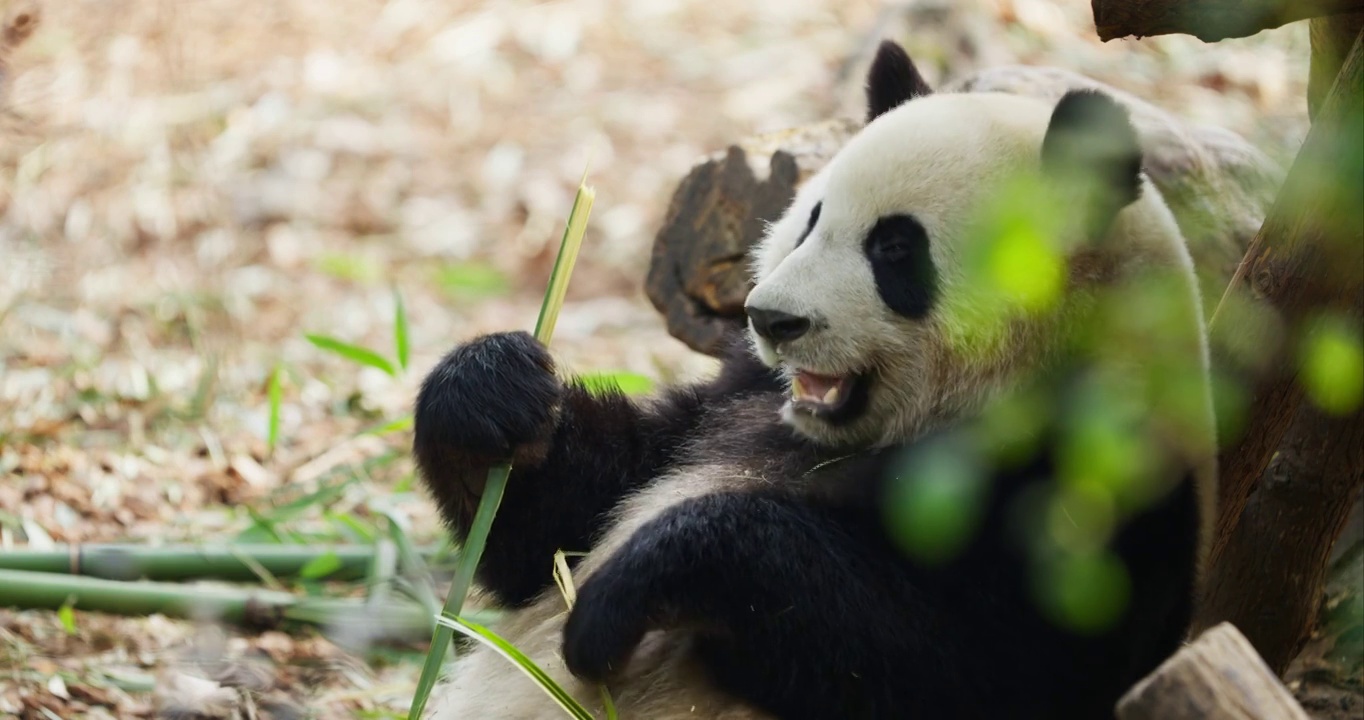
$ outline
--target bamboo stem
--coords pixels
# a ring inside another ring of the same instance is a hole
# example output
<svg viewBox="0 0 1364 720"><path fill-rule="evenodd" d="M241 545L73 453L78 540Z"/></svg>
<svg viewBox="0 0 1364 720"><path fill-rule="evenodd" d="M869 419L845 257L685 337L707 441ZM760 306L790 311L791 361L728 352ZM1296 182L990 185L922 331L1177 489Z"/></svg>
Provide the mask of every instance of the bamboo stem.
<svg viewBox="0 0 1364 720"><path fill-rule="evenodd" d="M388 602L378 609L364 601L339 598L303 598L287 593L262 589L146 582L127 582L74 575L0 569L0 606L24 609L58 609L70 602L79 610L130 616L161 614L176 618L224 622L248 628L274 627L286 621L305 623L331 628L363 627L366 637L411 640L428 636L433 622L423 608L412 602Z"/></svg>
<svg viewBox="0 0 1364 720"><path fill-rule="evenodd" d="M248 558L275 577L295 577L310 562L329 553L336 555L339 565L324 577L328 580L354 580L364 578L377 553L374 547L360 545L323 547L287 545L249 544L212 547L187 545L159 547L117 544L61 546L50 550L13 550L0 553L0 570L6 569L88 576L116 580L146 579L164 581L178 581L208 578L235 581L253 581L259 579ZM420 555L430 560L437 552L437 547L419 548Z"/></svg>

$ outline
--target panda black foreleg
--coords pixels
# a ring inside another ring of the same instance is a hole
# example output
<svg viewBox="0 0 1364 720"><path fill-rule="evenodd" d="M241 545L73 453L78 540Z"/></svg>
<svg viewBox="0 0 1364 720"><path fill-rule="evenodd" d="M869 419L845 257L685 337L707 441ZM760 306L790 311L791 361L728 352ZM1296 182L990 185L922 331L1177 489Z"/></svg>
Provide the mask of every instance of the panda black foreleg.
<svg viewBox="0 0 1364 720"><path fill-rule="evenodd" d="M859 532L856 521L784 496L743 492L714 494L683 502L638 530L627 544L583 583L564 631L564 657L571 672L585 679L603 681L621 670L648 629L681 629L697 631L705 657L719 686L783 718L888 717L915 704L904 692L921 691L930 677L901 678L905 660L943 625L932 606L909 607L905 574L889 553L881 554Z"/></svg>
<svg viewBox="0 0 1364 720"><path fill-rule="evenodd" d="M552 581L552 558L555 550L586 550L605 513L627 492L652 479L671 459L675 450L697 424L706 404L753 383L753 371L731 361L719 379L709 384L670 390L647 408L616 392L592 394L579 384L561 382L554 374L554 362L545 348L525 332L486 335L456 347L430 372L419 391L414 414L414 454L423 480L433 494L449 527L459 540L465 537L480 499L489 468L510 458L514 467L479 566L478 581L506 605L524 605Z"/></svg>

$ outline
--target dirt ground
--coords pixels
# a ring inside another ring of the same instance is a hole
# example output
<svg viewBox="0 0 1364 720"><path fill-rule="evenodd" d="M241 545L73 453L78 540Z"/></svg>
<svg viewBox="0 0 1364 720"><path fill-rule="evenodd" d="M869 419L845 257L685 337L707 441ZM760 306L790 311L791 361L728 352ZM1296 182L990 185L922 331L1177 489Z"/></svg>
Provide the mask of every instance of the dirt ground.
<svg viewBox="0 0 1364 720"><path fill-rule="evenodd" d="M577 183L589 161L596 206L552 349L563 365L577 371L628 371L662 382L706 372L713 364L668 336L641 289L653 237L674 186L698 157L745 135L862 111L848 67L886 20L887 6L870 0L472 2L467 0L0 0L6 20L0 98L0 549L80 542L222 543L261 535L262 513L296 537L336 539L339 514L377 526L382 509L403 517L418 543L434 542L440 531L432 507L412 484L406 432L360 436L363 429L404 416L424 372L453 344L480 332L532 326ZM76 609L71 629L54 612L0 610L0 715L28 718L153 717L157 684L247 717L401 717L415 684L423 646L351 652L314 632L253 634L161 616L122 618ZM1061 65L1125 88L1181 115L1239 131L1275 157L1289 158L1306 132L1307 37L1302 24L1210 46L1184 36L1100 44L1083 0L963 0L907 40L932 80L1005 61ZM316 332L392 354L395 286L410 317L411 363L395 377L322 352L304 338ZM188 647L249 660L260 676L221 685L174 672ZM311 492L340 472L353 479L335 496L279 520L281 499ZM277 447L269 451L269 376L284 367Z"/></svg>

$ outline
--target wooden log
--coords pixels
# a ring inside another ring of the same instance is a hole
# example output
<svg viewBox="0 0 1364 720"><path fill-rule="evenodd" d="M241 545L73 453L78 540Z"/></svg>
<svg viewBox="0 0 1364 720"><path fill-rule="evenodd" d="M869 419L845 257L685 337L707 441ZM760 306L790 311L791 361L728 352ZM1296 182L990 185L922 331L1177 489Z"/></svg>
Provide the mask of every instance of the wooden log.
<svg viewBox="0 0 1364 720"><path fill-rule="evenodd" d="M861 125L849 120L835 120L784 132L753 137L704 159L679 183L654 243L646 287L647 296L666 319L669 332L699 352L716 355L725 333L743 326L742 302L751 286L747 266L748 250L761 236L764 224L777 219L801 182L822 167ZM993 91L1014 93L1055 101L1070 89L1091 88L1110 93L1131 110L1146 157L1146 170L1171 207L1185 235L1208 297L1219 297L1259 227L1282 177L1282 170L1242 138L1223 129L1189 124L1134 96L1075 73L1056 68L1005 65L980 71L945 86L943 91Z"/></svg>
<svg viewBox="0 0 1364 720"><path fill-rule="evenodd" d="M1309 404L1299 377L1297 346L1316 313L1329 309L1342 314L1358 326L1364 315L1364 177L1364 36L1360 33L1289 174L1282 191L1229 288L1228 295L1246 283L1262 304L1278 314L1289 342L1252 337L1250 343L1278 344L1276 359L1265 376L1257 379L1247 413L1249 423L1243 435L1220 452L1220 511L1204 596L1195 621L1195 630L1227 621L1237 624L1276 672L1285 669L1313 626L1328 554L1364 482L1364 412L1359 407L1335 416ZM1292 480L1280 482L1265 473L1292 425L1294 430L1287 448ZM1212 333L1255 333L1253 328L1224 327L1215 314Z"/></svg>
<svg viewBox="0 0 1364 720"><path fill-rule="evenodd" d="M1116 711L1117 720L1308 720L1308 716L1287 689L1257 654L1245 637L1230 623L1221 623L1179 651L1120 698Z"/></svg>
<svg viewBox="0 0 1364 720"><path fill-rule="evenodd" d="M1206 42L1245 37L1299 20L1364 11L1364 0L1092 0L1091 6L1098 36L1103 41L1133 36L1138 38L1171 34L1188 34Z"/></svg>

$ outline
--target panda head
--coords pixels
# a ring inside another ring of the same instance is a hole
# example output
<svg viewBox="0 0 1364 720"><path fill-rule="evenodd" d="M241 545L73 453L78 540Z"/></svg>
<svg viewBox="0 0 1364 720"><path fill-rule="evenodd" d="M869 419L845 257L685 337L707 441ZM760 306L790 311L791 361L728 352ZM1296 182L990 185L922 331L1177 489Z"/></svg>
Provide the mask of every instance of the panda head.
<svg viewBox="0 0 1364 720"><path fill-rule="evenodd" d="M868 122L823 169L804 184L783 217L773 223L754 254L754 286L746 300L749 338L761 361L781 371L791 387L782 418L804 436L829 445L876 445L903 441L981 401L988 392L1045 355L1056 328L1041 317L1011 324L1006 340L989 352L963 356L949 341L954 323L971 314L973 302L963 258L981 207L1009 180L1055 189L1053 213L1064 216L1055 247L1065 247L1065 298L1077 295L1077 269L1097 265L1086 253L1115 240L1121 212L1142 197L1141 152L1126 112L1110 97L1092 92L1071 92L1054 104L1027 97L993 93L932 93L900 46L885 41L872 64L867 78Z"/></svg>

